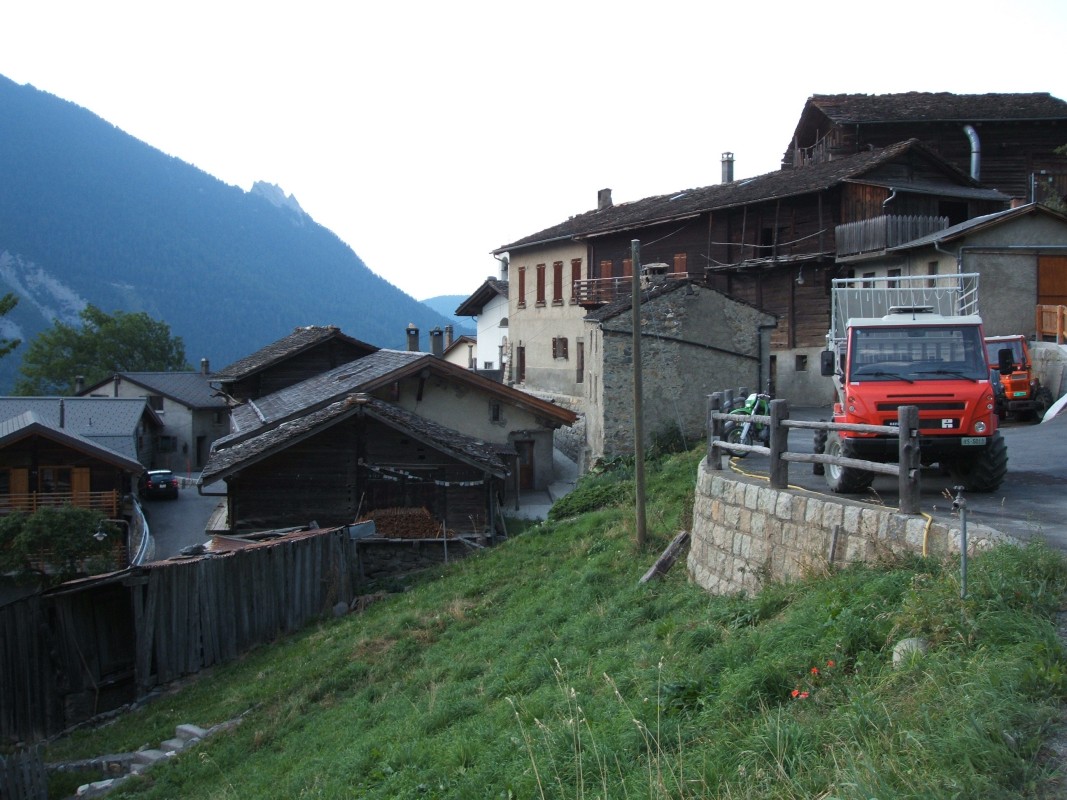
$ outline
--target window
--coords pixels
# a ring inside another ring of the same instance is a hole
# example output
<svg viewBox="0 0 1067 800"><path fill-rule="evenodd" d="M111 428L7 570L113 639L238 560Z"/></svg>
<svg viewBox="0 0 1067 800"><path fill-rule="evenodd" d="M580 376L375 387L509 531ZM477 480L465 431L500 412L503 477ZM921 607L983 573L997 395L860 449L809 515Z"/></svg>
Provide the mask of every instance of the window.
<svg viewBox="0 0 1067 800"><path fill-rule="evenodd" d="M584 379L584 341L580 339L576 339L576 373L575 377L576 383L582 383Z"/></svg>
<svg viewBox="0 0 1067 800"><path fill-rule="evenodd" d="M38 472L38 491L46 493L71 493L71 469L66 467L41 467Z"/></svg>
<svg viewBox="0 0 1067 800"><path fill-rule="evenodd" d="M494 362L490 361L483 361L483 370L490 370L494 369Z"/></svg>
<svg viewBox="0 0 1067 800"><path fill-rule="evenodd" d="M552 354L554 359L568 359L568 339L565 337L553 337L552 342Z"/></svg>
<svg viewBox="0 0 1067 800"><path fill-rule="evenodd" d="M494 401L490 401L490 422L498 423L502 421L502 416L501 403Z"/></svg>
<svg viewBox="0 0 1067 800"><path fill-rule="evenodd" d="M795 371L800 372L807 371L807 355L801 354L797 354L795 358Z"/></svg>
<svg viewBox="0 0 1067 800"><path fill-rule="evenodd" d="M517 304L519 308L526 308L526 267L519 267L518 272L518 302Z"/></svg>
<svg viewBox="0 0 1067 800"><path fill-rule="evenodd" d="M570 301L573 305L578 302L578 285L582 278L582 263L581 259L572 259L571 264L571 296Z"/></svg>
<svg viewBox="0 0 1067 800"><path fill-rule="evenodd" d="M177 439L175 436L161 435L157 439L157 451L160 453L171 453L177 451Z"/></svg>
<svg viewBox="0 0 1067 800"><path fill-rule="evenodd" d="M163 411L163 397L160 395L148 395L146 398L148 406L153 410L157 412Z"/></svg>
<svg viewBox="0 0 1067 800"><path fill-rule="evenodd" d="M936 276L938 273L938 268L939 266L937 261L930 261L927 266L927 276ZM931 277L926 282L928 288L934 288L936 285L936 278Z"/></svg>
<svg viewBox="0 0 1067 800"><path fill-rule="evenodd" d="M887 270L887 275L889 279L887 282L887 288L897 288L900 284L899 278L901 277L901 268L893 268Z"/></svg>
<svg viewBox="0 0 1067 800"><path fill-rule="evenodd" d="M553 263L553 305L563 305L563 261L558 261Z"/></svg>
<svg viewBox="0 0 1067 800"><path fill-rule="evenodd" d="M520 383L524 382L526 377L526 370L525 347L523 344L516 347L516 381Z"/></svg>
<svg viewBox="0 0 1067 800"><path fill-rule="evenodd" d="M545 285L546 278L545 274L546 268L546 264L538 264L536 268L536 304L539 306L544 306L546 302Z"/></svg>

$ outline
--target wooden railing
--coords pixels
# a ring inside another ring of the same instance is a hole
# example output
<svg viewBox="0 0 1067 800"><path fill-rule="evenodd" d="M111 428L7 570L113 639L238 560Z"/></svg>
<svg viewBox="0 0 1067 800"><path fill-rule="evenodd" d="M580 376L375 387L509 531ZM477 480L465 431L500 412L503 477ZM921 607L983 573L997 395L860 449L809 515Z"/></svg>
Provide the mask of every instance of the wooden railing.
<svg viewBox="0 0 1067 800"><path fill-rule="evenodd" d="M0 496L0 515L16 511L32 513L43 507L61 507L66 505L100 511L111 517L116 517L120 510L120 495L116 490L100 492L47 492L14 493Z"/></svg>
<svg viewBox="0 0 1067 800"><path fill-rule="evenodd" d="M1037 305L1036 310L1036 337L1040 342L1049 339L1053 340L1058 344L1063 344L1067 339L1067 306L1061 305Z"/></svg>
<svg viewBox="0 0 1067 800"><path fill-rule="evenodd" d="M838 225L835 229L835 241L837 256L843 256L871 252L878 252L925 236L946 229L950 223L947 217L937 217L913 215L885 215L869 219Z"/></svg>
<svg viewBox="0 0 1067 800"><path fill-rule="evenodd" d="M572 285L572 297L575 302L581 305L603 305L623 297L630 297L632 293L632 276L621 276L620 277L596 278L577 281ZM653 279L642 278L642 287L663 280L678 280L690 278L686 271L658 275Z"/></svg>
<svg viewBox="0 0 1067 800"><path fill-rule="evenodd" d="M798 420L788 419L788 402L780 399L770 401L770 415L731 414L729 410L736 408L732 401L732 393L716 392L709 397L708 420L707 469L721 472L723 454L752 452L770 456L769 475L771 488L784 489L788 487L788 462L831 464L882 474L898 476L899 482L899 511L905 514L919 514L919 493L920 461L918 431L919 418L917 406L902 406L898 409L900 427ZM821 453L789 452L788 447L789 428L848 431L881 434L899 438L899 455L897 463L881 463ZM724 440L725 424L731 421L738 425L750 421L770 425L769 446L732 443Z"/></svg>

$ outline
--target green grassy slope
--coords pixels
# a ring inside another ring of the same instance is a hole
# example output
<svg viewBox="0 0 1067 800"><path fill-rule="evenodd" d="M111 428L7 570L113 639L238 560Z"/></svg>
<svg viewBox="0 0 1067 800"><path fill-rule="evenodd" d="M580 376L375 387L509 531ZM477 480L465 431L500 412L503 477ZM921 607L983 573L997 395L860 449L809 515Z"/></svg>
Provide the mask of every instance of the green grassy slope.
<svg viewBox="0 0 1067 800"><path fill-rule="evenodd" d="M631 484L617 474L587 479L559 510L582 514L533 527L493 550L418 578L361 614L332 620L213 672L110 725L53 743L48 760L126 751L170 737L175 724L191 722L205 727L244 714L242 723L126 785L116 796L172 798L609 798L985 798L1035 796L1048 777L1038 750L1067 690L1067 662L1050 620L1065 587L1064 559L1040 545L1000 549L970 560L968 601L960 602L955 565L916 560L858 568L767 589L756 597L714 598L688 582L681 563L662 582L639 585L638 580L688 516L698 452L658 460L649 470L651 545L640 553L633 547ZM892 643L917 634L930 639L930 652L893 669Z"/></svg>

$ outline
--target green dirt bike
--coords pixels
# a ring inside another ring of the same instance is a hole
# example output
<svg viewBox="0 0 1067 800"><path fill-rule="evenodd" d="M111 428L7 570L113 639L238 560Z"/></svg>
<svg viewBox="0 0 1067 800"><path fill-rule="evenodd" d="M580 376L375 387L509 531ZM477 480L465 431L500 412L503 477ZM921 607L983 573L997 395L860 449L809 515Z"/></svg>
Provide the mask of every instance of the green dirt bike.
<svg viewBox="0 0 1067 800"><path fill-rule="evenodd" d="M728 422L725 428L723 437L727 442L740 444L769 446L770 430L770 424L754 419L749 419L739 423L732 420ZM759 416L769 416L771 396L766 393L751 393L747 397L742 407L733 409L730 413L738 415ZM735 457L746 457L748 452L739 452L730 454Z"/></svg>

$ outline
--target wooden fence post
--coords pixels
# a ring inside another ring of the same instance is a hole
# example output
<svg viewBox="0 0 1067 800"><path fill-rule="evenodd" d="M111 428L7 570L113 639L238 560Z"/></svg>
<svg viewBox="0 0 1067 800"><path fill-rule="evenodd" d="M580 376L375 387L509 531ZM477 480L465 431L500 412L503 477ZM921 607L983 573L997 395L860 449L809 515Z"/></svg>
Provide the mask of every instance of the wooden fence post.
<svg viewBox="0 0 1067 800"><path fill-rule="evenodd" d="M717 444L722 432L722 421L714 418L713 414L722 410L723 398L723 393L716 392L708 396L707 429L707 469L721 471L722 467L721 460L721 452Z"/></svg>
<svg viewBox="0 0 1067 800"><path fill-rule="evenodd" d="M782 422L789 417L788 400L776 399L770 402L770 434L769 438L770 460L769 468L770 486L776 489L785 489L788 485L788 462L781 457L783 453L788 451L788 440L789 428Z"/></svg>
<svg viewBox="0 0 1067 800"><path fill-rule="evenodd" d="M920 458L918 436L919 419L917 406L900 406L898 412L899 476L898 475L899 509L902 514L918 514L920 501Z"/></svg>

